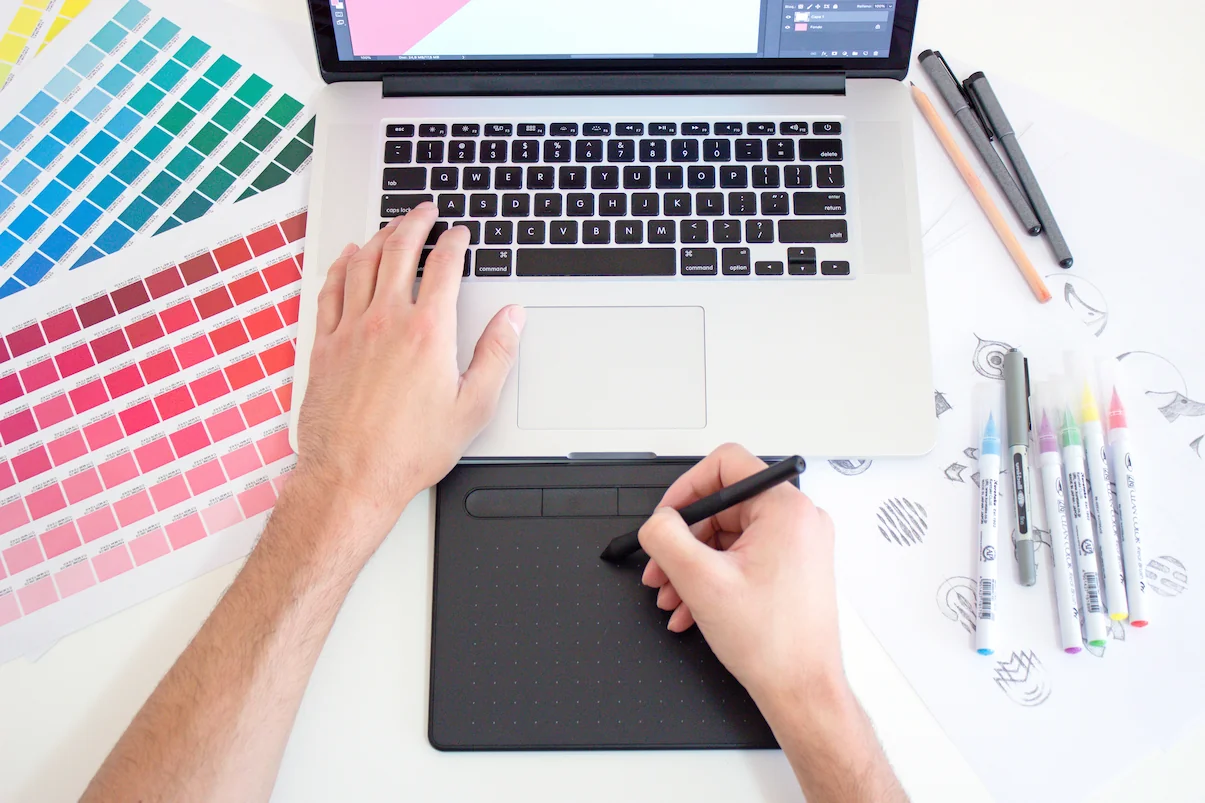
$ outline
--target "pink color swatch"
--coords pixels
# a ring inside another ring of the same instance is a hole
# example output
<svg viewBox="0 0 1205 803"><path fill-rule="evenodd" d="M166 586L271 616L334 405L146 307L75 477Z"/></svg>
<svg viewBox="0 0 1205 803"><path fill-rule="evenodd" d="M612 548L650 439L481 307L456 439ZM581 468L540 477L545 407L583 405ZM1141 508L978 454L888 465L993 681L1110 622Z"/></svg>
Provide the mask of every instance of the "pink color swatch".
<svg viewBox="0 0 1205 803"><path fill-rule="evenodd" d="M354 53L358 56L396 56L406 54L419 42L443 24L470 1L467 0L366 0L345 0Z"/></svg>
<svg viewBox="0 0 1205 803"><path fill-rule="evenodd" d="M74 504L101 492L103 488L99 475L93 467L63 480L62 485L70 503Z"/></svg>
<svg viewBox="0 0 1205 803"><path fill-rule="evenodd" d="M174 455L167 437L162 437L146 445L135 449L134 454L142 474L146 474L163 466L175 459Z"/></svg>
<svg viewBox="0 0 1205 803"><path fill-rule="evenodd" d="M261 467L260 458L253 444L248 445L222 457L221 461L228 477L233 480Z"/></svg>
<svg viewBox="0 0 1205 803"><path fill-rule="evenodd" d="M126 452L100 465L99 470L106 488L111 489L132 479L139 475L132 453Z"/></svg>
<svg viewBox="0 0 1205 803"><path fill-rule="evenodd" d="M223 440L233 435L244 431L245 425L237 406L206 419L205 424L209 432L210 439L215 443Z"/></svg>
<svg viewBox="0 0 1205 803"><path fill-rule="evenodd" d="M125 545L121 544L92 558L92 565L96 572L98 579L102 582L133 568L133 564L130 554Z"/></svg>
<svg viewBox="0 0 1205 803"><path fill-rule="evenodd" d="M213 459L184 473L194 496L199 495L216 487L225 482L226 478L218 461Z"/></svg>
<svg viewBox="0 0 1205 803"><path fill-rule="evenodd" d="M257 445L263 458L264 465L269 465L293 454L289 439L287 429L258 440Z"/></svg>
<svg viewBox="0 0 1205 803"><path fill-rule="evenodd" d="M28 615L58 600L58 596L51 577L48 576L34 583L18 589L17 594L25 615Z"/></svg>
<svg viewBox="0 0 1205 803"><path fill-rule="evenodd" d="M194 513L183 519L166 525L167 536L173 549L177 550L206 536L206 531L199 514Z"/></svg>
<svg viewBox="0 0 1205 803"><path fill-rule="evenodd" d="M121 439L122 433L120 425L116 416L111 416L96 423L84 427L84 434L92 451L96 451Z"/></svg>
<svg viewBox="0 0 1205 803"><path fill-rule="evenodd" d="M59 466L69 462L81 456L88 451L81 431L77 430L48 443L48 448L52 459L55 465Z"/></svg>
<svg viewBox="0 0 1205 803"><path fill-rule="evenodd" d="M189 497L189 491L183 475L177 475L150 488L150 493L156 508L161 511L171 507L183 501Z"/></svg>
<svg viewBox="0 0 1205 803"><path fill-rule="evenodd" d="M58 587L61 597L66 598L94 585L96 581L90 561L84 560L69 567L54 575L54 579Z"/></svg>
<svg viewBox="0 0 1205 803"><path fill-rule="evenodd" d="M40 538L48 560L56 557L81 545L81 541L73 522L68 523L42 534Z"/></svg>
<svg viewBox="0 0 1205 803"><path fill-rule="evenodd" d="M135 562L139 567L169 552L170 550L165 533L161 528L152 532L134 539L128 543Z"/></svg>
<svg viewBox="0 0 1205 803"><path fill-rule="evenodd" d="M113 509L121 526L125 527L152 515L154 511L149 494L144 490L131 496L124 498L113 503Z"/></svg>
<svg viewBox="0 0 1205 803"><path fill-rule="evenodd" d="M116 530L117 524L110 507L107 506L82 517L77 522L85 543L93 541Z"/></svg>
<svg viewBox="0 0 1205 803"><path fill-rule="evenodd" d="M219 532L241 521L243 517L235 500L227 499L201 512L207 530L211 534Z"/></svg>
<svg viewBox="0 0 1205 803"><path fill-rule="evenodd" d="M34 538L30 538L5 550L1 553L9 574L14 575L42 562L44 558L38 540Z"/></svg>
<svg viewBox="0 0 1205 803"><path fill-rule="evenodd" d="M35 416L41 429L45 429L65 420L74 414L66 394L62 394L33 408Z"/></svg>
<svg viewBox="0 0 1205 803"><path fill-rule="evenodd" d="M11 593L4 596L0 596L0 627L21 617L20 610L17 601L16 595Z"/></svg>
<svg viewBox="0 0 1205 803"><path fill-rule="evenodd" d="M0 534L8 532L29 522L29 518L22 500L18 499L0 507Z"/></svg>
<svg viewBox="0 0 1205 803"><path fill-rule="evenodd" d="M50 458L44 447L40 445L34 448L13 457L10 462L18 480L23 481L29 479L49 470L51 466Z"/></svg>
<svg viewBox="0 0 1205 803"><path fill-rule="evenodd" d="M270 509L275 504L276 496L271 483L265 482L237 495L237 499L245 517L249 518Z"/></svg>
<svg viewBox="0 0 1205 803"><path fill-rule="evenodd" d="M60 487L57 483L30 494L26 498L31 517L36 520L43 518L65 508L67 504Z"/></svg>

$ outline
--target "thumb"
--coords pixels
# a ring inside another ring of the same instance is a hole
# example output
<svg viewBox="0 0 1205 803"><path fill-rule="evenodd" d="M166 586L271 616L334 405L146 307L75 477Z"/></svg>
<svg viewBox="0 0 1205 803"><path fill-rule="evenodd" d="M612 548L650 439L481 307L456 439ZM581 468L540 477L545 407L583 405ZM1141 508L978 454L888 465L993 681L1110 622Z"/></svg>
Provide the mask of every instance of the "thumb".
<svg viewBox="0 0 1205 803"><path fill-rule="evenodd" d="M475 348L473 359L461 379L460 399L483 426L492 415L502 388L517 359L521 332L526 321L526 312L521 306L509 306L498 312L486 327Z"/></svg>
<svg viewBox="0 0 1205 803"><path fill-rule="evenodd" d="M677 511L669 507L663 507L656 510L639 532L640 543L645 552L660 566L686 604L692 608L701 603L705 603L704 597L715 584L718 575L723 569L723 556L707 544L700 542L687 526Z"/></svg>

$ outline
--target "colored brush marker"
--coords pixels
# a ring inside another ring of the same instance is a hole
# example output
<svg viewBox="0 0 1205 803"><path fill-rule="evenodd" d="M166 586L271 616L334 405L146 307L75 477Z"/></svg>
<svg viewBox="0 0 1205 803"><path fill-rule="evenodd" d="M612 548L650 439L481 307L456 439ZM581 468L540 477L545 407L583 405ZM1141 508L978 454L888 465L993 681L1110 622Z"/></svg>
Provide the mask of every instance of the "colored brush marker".
<svg viewBox="0 0 1205 803"><path fill-rule="evenodd" d="M1066 504L1063 481L1063 468L1056 435L1047 414L1043 411L1039 429L1040 464L1048 526L1052 536L1052 567L1056 599L1056 610L1062 647L1066 653L1075 654L1082 651L1082 639L1079 618L1074 557L1066 515Z"/></svg>
<svg viewBox="0 0 1205 803"><path fill-rule="evenodd" d="M980 655L992 655L994 650L995 604L997 573L997 549L999 510L999 480L1001 457L1001 442L994 415L990 414L983 433L979 461L980 486L979 531L979 551L978 612L976 628L976 649Z"/></svg>
<svg viewBox="0 0 1205 803"><path fill-rule="evenodd" d="M1120 505L1121 531L1121 545L1125 571L1125 582L1130 622L1135 627L1144 627L1149 624L1147 600L1140 534L1137 485L1125 411L1115 387L1109 410L1109 440Z"/></svg>
<svg viewBox="0 0 1205 803"><path fill-rule="evenodd" d="M1111 619L1121 621L1128 617L1122 556L1114 505L1114 492L1111 485L1108 452L1105 434L1091 386L1085 381L1081 403L1082 431L1090 489L1092 515L1096 524L1097 541L1105 594L1104 601Z"/></svg>
<svg viewBox="0 0 1205 803"><path fill-rule="evenodd" d="M1071 412L1067 408L1059 433L1066 473L1067 503L1072 532L1077 546L1076 557L1078 583L1081 602L1080 609L1085 635L1089 645L1095 647L1105 647L1107 622L1102 604L1094 534L1090 511L1090 502L1084 452L1080 430Z"/></svg>

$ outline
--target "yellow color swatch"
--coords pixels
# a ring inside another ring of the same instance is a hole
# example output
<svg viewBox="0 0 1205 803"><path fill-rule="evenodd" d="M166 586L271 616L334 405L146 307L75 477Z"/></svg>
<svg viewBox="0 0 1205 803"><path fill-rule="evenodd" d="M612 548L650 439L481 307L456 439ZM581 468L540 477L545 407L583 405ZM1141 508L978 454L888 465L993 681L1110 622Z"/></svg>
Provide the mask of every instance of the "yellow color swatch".
<svg viewBox="0 0 1205 803"><path fill-rule="evenodd" d="M65 17L57 17L51 25L44 40L43 46L51 42L64 29L65 29L71 20Z"/></svg>
<svg viewBox="0 0 1205 803"><path fill-rule="evenodd" d="M10 33L5 35L0 41L0 61L6 62L13 65L21 55L26 45L27 39Z"/></svg>
<svg viewBox="0 0 1205 803"><path fill-rule="evenodd" d="M22 7L17 11L8 28L8 32L27 37L32 35L42 15L38 10L26 7Z"/></svg>
<svg viewBox="0 0 1205 803"><path fill-rule="evenodd" d="M0 86L4 85L12 69L12 66L8 64L0 64Z"/></svg>
<svg viewBox="0 0 1205 803"><path fill-rule="evenodd" d="M58 11L59 15L70 18L74 18L86 8L89 4L91 0L67 0Z"/></svg>
<svg viewBox="0 0 1205 803"><path fill-rule="evenodd" d="M50 0L22 0L23 5L44 10L48 7Z"/></svg>

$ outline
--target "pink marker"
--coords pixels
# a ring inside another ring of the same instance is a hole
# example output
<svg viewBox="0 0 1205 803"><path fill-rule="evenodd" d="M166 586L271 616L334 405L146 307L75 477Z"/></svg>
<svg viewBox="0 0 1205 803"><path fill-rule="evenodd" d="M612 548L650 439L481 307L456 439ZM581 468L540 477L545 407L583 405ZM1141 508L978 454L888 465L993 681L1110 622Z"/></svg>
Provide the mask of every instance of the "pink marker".
<svg viewBox="0 0 1205 803"><path fill-rule="evenodd" d="M1130 622L1135 627L1144 627L1149 624L1140 532L1137 480L1135 475L1125 409L1115 387L1108 414L1110 455L1112 462L1112 474L1115 479L1121 520L1121 543L1125 574L1125 582Z"/></svg>
<svg viewBox="0 0 1205 803"><path fill-rule="evenodd" d="M1082 639L1077 602L1076 574L1073 550L1066 515L1066 502L1063 483L1063 468L1057 436L1045 410L1043 410L1038 435L1040 454L1040 464L1047 521L1051 534L1056 605L1061 644L1066 653L1075 654L1082 651Z"/></svg>

